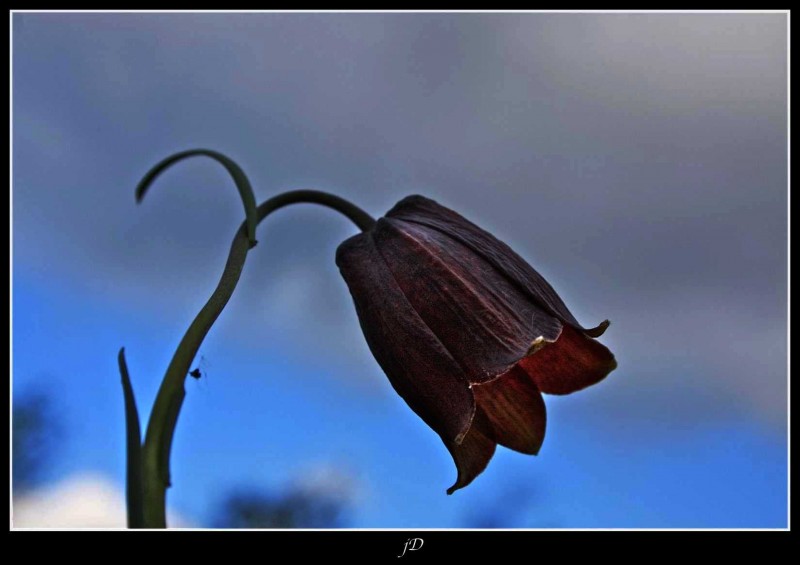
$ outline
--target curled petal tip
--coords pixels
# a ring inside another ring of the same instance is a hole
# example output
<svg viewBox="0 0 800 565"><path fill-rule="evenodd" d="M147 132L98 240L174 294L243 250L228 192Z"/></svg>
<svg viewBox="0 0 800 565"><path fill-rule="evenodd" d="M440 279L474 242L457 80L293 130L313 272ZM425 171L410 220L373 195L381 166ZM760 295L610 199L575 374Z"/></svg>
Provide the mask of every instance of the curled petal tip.
<svg viewBox="0 0 800 565"><path fill-rule="evenodd" d="M464 481L460 476L455 483L446 490L446 493L448 496L453 494L454 492L463 488L471 482L471 478L469 481Z"/></svg>
<svg viewBox="0 0 800 565"><path fill-rule="evenodd" d="M453 458L457 469L457 480L447 491L448 495L470 484L477 476L483 472L495 452L496 442L485 434L473 423L461 444L457 444L444 441Z"/></svg>
<svg viewBox="0 0 800 565"><path fill-rule="evenodd" d="M599 337L605 332L610 325L610 320L605 320L597 326L593 328L587 329L584 333L594 338Z"/></svg>

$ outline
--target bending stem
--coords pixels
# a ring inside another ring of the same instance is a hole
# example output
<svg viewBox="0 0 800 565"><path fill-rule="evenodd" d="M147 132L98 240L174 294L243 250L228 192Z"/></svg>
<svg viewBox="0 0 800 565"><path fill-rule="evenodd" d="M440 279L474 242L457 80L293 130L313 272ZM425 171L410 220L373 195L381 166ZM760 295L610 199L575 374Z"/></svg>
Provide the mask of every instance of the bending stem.
<svg viewBox="0 0 800 565"><path fill-rule="evenodd" d="M247 223L243 222L234 237L222 276L213 294L194 319L180 343L168 367L155 401L149 422L142 452L144 492L144 517L145 527L156 528L166 528L166 490L170 485L169 460L172 440L185 393L184 383L192 362L208 332L228 302L239 280L250 245L247 230ZM370 215L351 203L335 195L313 190L297 190L283 193L265 201L257 208L257 224L274 211L291 204L312 202L341 212L363 231L370 229L376 221Z"/></svg>

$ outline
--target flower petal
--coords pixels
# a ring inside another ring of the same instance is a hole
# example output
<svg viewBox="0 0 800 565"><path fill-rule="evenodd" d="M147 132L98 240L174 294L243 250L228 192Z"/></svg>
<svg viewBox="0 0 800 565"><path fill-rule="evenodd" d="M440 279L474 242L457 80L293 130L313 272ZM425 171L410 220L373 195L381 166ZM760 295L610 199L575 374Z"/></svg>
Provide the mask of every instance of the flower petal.
<svg viewBox="0 0 800 565"><path fill-rule="evenodd" d="M479 255L455 240L433 229L394 219L379 219L374 232L377 246L402 291L431 330L465 371L471 383L489 380L505 372L526 354L533 340L541 335L553 342L560 334L562 323L542 309Z"/></svg>
<svg viewBox="0 0 800 565"><path fill-rule="evenodd" d="M486 468L496 449L496 442L491 439L481 430L480 426L472 425L460 445L459 443L444 441L453 458L457 468L458 474L456 482L446 491L448 495L459 489L468 485Z"/></svg>
<svg viewBox="0 0 800 565"><path fill-rule="evenodd" d="M478 410L484 414L491 428L493 438L501 445L520 452L534 455L538 453L544 440L546 424L546 409L541 394L536 386L521 368L514 366L510 371L491 381L473 386L473 391Z"/></svg>
<svg viewBox="0 0 800 565"><path fill-rule="evenodd" d="M475 411L474 399L463 370L419 316L400 289L377 248L370 231L349 238L337 248L336 261L350 290L365 338L374 356L386 374L394 388L412 409L433 429L447 441L460 441L469 428Z"/></svg>
<svg viewBox="0 0 800 565"><path fill-rule="evenodd" d="M617 365L614 355L603 345L570 326L565 325L560 336L554 343L548 343L530 355L520 360L519 365L528 375L538 387L541 392L552 394L568 394L597 383L610 373Z"/></svg>
<svg viewBox="0 0 800 565"><path fill-rule="evenodd" d="M584 330L584 333L589 336L595 338L599 337L604 334L606 330L610 325L610 320L605 320L596 326L596 327Z"/></svg>
<svg viewBox="0 0 800 565"><path fill-rule="evenodd" d="M549 283L524 260L507 245L455 212L430 199L417 195L404 198L389 211L386 216L435 229L457 240L481 256L508 279L541 305L548 313L557 317L562 321L586 332L591 332L597 338L604 330L603 324L594 328L588 329L581 326Z"/></svg>

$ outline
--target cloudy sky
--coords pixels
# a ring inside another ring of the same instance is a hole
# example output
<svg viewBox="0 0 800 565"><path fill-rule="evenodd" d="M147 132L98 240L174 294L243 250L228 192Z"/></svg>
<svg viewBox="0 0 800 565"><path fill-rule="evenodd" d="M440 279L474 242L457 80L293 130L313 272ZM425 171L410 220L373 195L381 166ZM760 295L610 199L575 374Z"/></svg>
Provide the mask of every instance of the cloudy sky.
<svg viewBox="0 0 800 565"><path fill-rule="evenodd" d="M204 378L190 383L174 446L170 507L188 524L203 524L218 492L234 485L277 488L316 468L337 468L360 486L352 521L354 527L468 527L500 511L509 527L785 527L787 520L787 16L783 14L333 14L140 14L16 13L12 15L13 143L13 391L43 390L53 398L69 432L51 473L52 482L91 480L107 489L124 483L124 422L115 353L124 345L143 419L177 342L215 285L243 212L232 182L218 163L190 160L163 175L141 206L134 203L133 188L150 166L172 152L201 146L226 153L247 171L259 201L287 189L314 188L342 195L378 217L408 193L424 194L458 211L508 243L550 281L582 324L613 321L602 340L615 354L620 366L602 384L570 397L548 397L548 437L536 459L500 448L484 474L450 498L443 493L456 477L451 458L437 436L396 396L365 344L348 291L333 262L336 246L356 231L346 219L311 205L282 210L263 223L236 293L201 349Z"/></svg>

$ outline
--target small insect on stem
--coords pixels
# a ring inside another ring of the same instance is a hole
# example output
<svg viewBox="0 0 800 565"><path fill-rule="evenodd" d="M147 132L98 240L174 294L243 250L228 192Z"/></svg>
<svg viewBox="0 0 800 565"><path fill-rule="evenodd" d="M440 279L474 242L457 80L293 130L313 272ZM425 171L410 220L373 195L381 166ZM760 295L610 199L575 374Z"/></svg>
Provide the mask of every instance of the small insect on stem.
<svg viewBox="0 0 800 565"><path fill-rule="evenodd" d="M187 374L192 377L197 380L198 380L204 375L208 376L208 363L205 358L202 354L200 357L199 365L194 369Z"/></svg>

